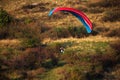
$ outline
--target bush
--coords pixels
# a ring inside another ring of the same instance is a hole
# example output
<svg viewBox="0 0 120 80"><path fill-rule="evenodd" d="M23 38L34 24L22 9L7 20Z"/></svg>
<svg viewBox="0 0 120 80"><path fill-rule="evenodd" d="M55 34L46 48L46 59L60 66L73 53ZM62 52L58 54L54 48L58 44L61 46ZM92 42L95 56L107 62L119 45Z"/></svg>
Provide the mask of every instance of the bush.
<svg viewBox="0 0 120 80"><path fill-rule="evenodd" d="M120 5L120 0L102 0L99 2L90 4L89 6L92 7L98 7L96 6L101 7L120 7L119 3Z"/></svg>
<svg viewBox="0 0 120 80"><path fill-rule="evenodd" d="M43 33L50 30L51 28L49 26L45 25L41 25L40 28L40 33Z"/></svg>
<svg viewBox="0 0 120 80"><path fill-rule="evenodd" d="M97 26L99 27L95 27L92 32L92 35L103 34L109 31L109 28L108 28L101 26Z"/></svg>
<svg viewBox="0 0 120 80"><path fill-rule="evenodd" d="M22 78L22 79L23 80L23 78L24 78L28 78L33 76L34 77L43 73L44 73L45 69L50 69L57 66L58 64L58 59L59 59L56 55L53 50L55 49L46 48L44 45L44 47L28 48L26 50L18 52L20 53L18 54L14 54L14 56L12 52L12 54L11 53L7 54L0 54L0 69L2 73L2 76L0 72L0 79L5 80L2 78L9 77L11 79L13 79ZM13 56L8 59L7 57L11 56L12 55L13 55ZM27 71L32 71L32 74L31 72L29 72ZM34 71L35 69L35 72L33 72ZM5 79L8 80L10 79ZM42 68L42 72L41 70ZM15 76L14 74L15 72Z"/></svg>
<svg viewBox="0 0 120 80"><path fill-rule="evenodd" d="M84 26L80 27L70 27L72 26L68 27L68 30L72 37L76 37L79 38L83 37L88 36L88 32L87 34L85 27L84 29Z"/></svg>
<svg viewBox="0 0 120 80"><path fill-rule="evenodd" d="M9 29L6 27L0 27L0 39L4 39L2 38L6 39L8 37L9 33Z"/></svg>
<svg viewBox="0 0 120 80"><path fill-rule="evenodd" d="M120 0L103 0L101 1L100 1L96 3L91 4L88 6L93 8L90 9L90 12L95 13L99 13L105 11L106 11L105 14L102 19L104 21L112 21L110 22L116 21L120 21L120 8L119 10L120 5L118 4L120 4ZM101 7L105 7L106 8L101 8ZM95 7L96 7L96 8L95 9ZM103 11L103 9L104 9L104 10Z"/></svg>
<svg viewBox="0 0 120 80"><path fill-rule="evenodd" d="M98 60L101 58L101 54L99 57L95 58L95 56L92 60L92 57L95 55L91 55L87 56L89 55L80 54L80 55L75 53L73 54L64 54L62 57L65 59L66 63L70 65L71 69L69 72L70 76L66 75L68 76L68 79L66 80L75 80L73 79L78 80L82 80L80 79L85 80L100 80L104 77L103 74L103 68L100 61ZM93 61L94 58L94 63Z"/></svg>
<svg viewBox="0 0 120 80"><path fill-rule="evenodd" d="M54 39L64 38L73 37L79 38L88 36L91 34L88 34L84 26L79 26L81 27L75 26L69 26L65 27L59 27L53 28L41 35L41 37L46 38L46 37L49 38L47 37Z"/></svg>
<svg viewBox="0 0 120 80"><path fill-rule="evenodd" d="M41 29L38 28L34 29L36 28L31 28L31 27L19 24L16 25L11 25L8 27L1 27L0 30L0 39L7 39L5 38L10 39L21 39L22 37L22 39L26 38L29 39L34 38L38 38L39 40L40 36L39 37L40 32L39 30ZM21 26L16 26L19 25ZM36 35L36 36L35 37L35 35Z"/></svg>
<svg viewBox="0 0 120 80"><path fill-rule="evenodd" d="M56 29L55 27L56 34L58 38L65 38L70 36L68 30L65 28L61 27L57 27Z"/></svg>
<svg viewBox="0 0 120 80"><path fill-rule="evenodd" d="M32 39L27 38L25 39L23 39L21 45L25 48L29 48L36 47L41 45L41 43L40 39L36 38L30 38Z"/></svg>
<svg viewBox="0 0 120 80"><path fill-rule="evenodd" d="M120 21L120 9L112 9L114 10L106 11L106 12L102 19L102 20L106 22L107 21L111 21L112 22L116 21Z"/></svg>
<svg viewBox="0 0 120 80"><path fill-rule="evenodd" d="M105 36L110 37L119 37L120 35L120 28L113 28L110 30L106 33L105 32Z"/></svg>
<svg viewBox="0 0 120 80"><path fill-rule="evenodd" d="M84 7L81 7L81 6L76 9L80 10L84 12L88 12L88 9Z"/></svg>
<svg viewBox="0 0 120 80"><path fill-rule="evenodd" d="M28 23L32 22L32 19L28 18L27 17L24 21L25 24L30 24Z"/></svg>
<svg viewBox="0 0 120 80"><path fill-rule="evenodd" d="M42 63L42 67L49 69L54 67L57 66L58 63L58 59L53 56L55 58L49 59L47 60Z"/></svg>
<svg viewBox="0 0 120 80"><path fill-rule="evenodd" d="M12 17L5 11L6 10L0 9L0 27L2 27L8 24L12 21Z"/></svg>
<svg viewBox="0 0 120 80"><path fill-rule="evenodd" d="M120 55L119 51L120 53L120 40L118 40L118 41L110 43L110 46Z"/></svg>
<svg viewBox="0 0 120 80"><path fill-rule="evenodd" d="M30 11L31 12L39 12L37 11L43 12L48 10L49 9L45 7L45 5L49 5L49 3L39 3L37 4L31 4L23 5L21 9ZM30 10L33 9L33 11ZM36 9L37 8L39 9Z"/></svg>
<svg viewBox="0 0 120 80"><path fill-rule="evenodd" d="M31 38L38 37L39 39L40 29L35 27L33 28L29 26L25 25L21 25L19 26L14 26L11 28L9 28L10 32L9 30L10 37L11 36L14 38ZM36 36L35 37L35 35L36 35Z"/></svg>
<svg viewBox="0 0 120 80"><path fill-rule="evenodd" d="M7 64L10 69L17 70L15 69L20 70L24 70L22 69L29 70L33 69L31 70L42 67L45 68L51 68L57 65L58 61L58 59L56 55L53 50L45 47L37 47L35 48L28 48L22 53L13 57L14 58L9 58L11 59L7 60Z"/></svg>
<svg viewBox="0 0 120 80"><path fill-rule="evenodd" d="M14 69L23 70L24 69L29 70L34 69L42 66L41 65L42 61L44 61L44 58L42 58L43 54L41 53L40 52L41 48L29 48L27 49L23 52L23 53L13 57L12 59L8 61L9 68L13 69L14 71Z"/></svg>
<svg viewBox="0 0 120 80"><path fill-rule="evenodd" d="M102 80L104 77L103 73L99 73L92 71L90 73L89 71L86 75L86 80Z"/></svg>
<svg viewBox="0 0 120 80"><path fill-rule="evenodd" d="M100 8L97 8L93 7L88 10L90 13L95 13L93 14L97 13L101 13L105 11L104 10Z"/></svg>

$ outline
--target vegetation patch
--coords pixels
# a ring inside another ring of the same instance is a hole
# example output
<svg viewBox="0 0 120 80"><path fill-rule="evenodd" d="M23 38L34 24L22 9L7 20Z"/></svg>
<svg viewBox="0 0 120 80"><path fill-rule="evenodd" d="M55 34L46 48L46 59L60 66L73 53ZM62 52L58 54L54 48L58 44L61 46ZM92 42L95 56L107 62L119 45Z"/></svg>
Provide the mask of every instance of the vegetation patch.
<svg viewBox="0 0 120 80"><path fill-rule="evenodd" d="M119 31L120 33L120 28L115 28L113 29L112 29L105 33L105 36L110 37L119 37L120 35Z"/></svg>
<svg viewBox="0 0 120 80"><path fill-rule="evenodd" d="M10 14L8 14L5 10L1 9L0 10L0 27L2 27L10 23L11 21L12 23L12 18Z"/></svg>
<svg viewBox="0 0 120 80"><path fill-rule="evenodd" d="M120 5L119 6L120 2L119 0L102 0L96 3L91 4L88 6L93 7L98 7L96 6L101 7L119 7Z"/></svg>
<svg viewBox="0 0 120 80"><path fill-rule="evenodd" d="M103 16L102 20L106 22L108 21L112 22L116 21L120 21L120 9L111 9L113 10L106 11L104 16Z"/></svg>
<svg viewBox="0 0 120 80"><path fill-rule="evenodd" d="M101 8L96 7L95 9L95 7L91 7L89 10L89 12L94 14L99 13L101 13L105 11Z"/></svg>

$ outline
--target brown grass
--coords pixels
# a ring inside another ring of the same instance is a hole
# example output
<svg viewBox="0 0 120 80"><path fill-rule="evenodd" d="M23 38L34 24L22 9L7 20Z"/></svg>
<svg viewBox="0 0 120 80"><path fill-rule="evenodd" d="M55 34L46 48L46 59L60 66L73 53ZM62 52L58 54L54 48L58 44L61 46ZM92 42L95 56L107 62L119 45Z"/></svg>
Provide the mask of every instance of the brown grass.
<svg viewBox="0 0 120 80"><path fill-rule="evenodd" d="M118 21L120 21L120 9L118 8L119 9L114 9L107 11L106 12L102 19L102 20L106 22L109 21L113 22Z"/></svg>
<svg viewBox="0 0 120 80"><path fill-rule="evenodd" d="M120 35L120 28L114 28L105 33L105 36L110 37L119 37Z"/></svg>
<svg viewBox="0 0 120 80"><path fill-rule="evenodd" d="M73 37L69 38L68 38L56 40L47 39L43 40L43 43L50 43L59 42L63 42L72 41L70 42L74 41L79 43L80 42L85 41L98 42L106 42L119 40L119 38L115 37L117 38L109 38L111 37L107 38L109 37L97 36L88 36L90 37L83 38L77 39L79 38L71 38Z"/></svg>
<svg viewBox="0 0 120 80"><path fill-rule="evenodd" d="M102 0L100 1L99 1L95 3L88 5L91 7L98 7L96 6L101 7L119 7L120 1L118 0Z"/></svg>
<svg viewBox="0 0 120 80"><path fill-rule="evenodd" d="M10 40L4 39L6 40L0 40L0 45L1 43L0 47L2 48L7 47L16 47L20 45L21 41L17 39Z"/></svg>

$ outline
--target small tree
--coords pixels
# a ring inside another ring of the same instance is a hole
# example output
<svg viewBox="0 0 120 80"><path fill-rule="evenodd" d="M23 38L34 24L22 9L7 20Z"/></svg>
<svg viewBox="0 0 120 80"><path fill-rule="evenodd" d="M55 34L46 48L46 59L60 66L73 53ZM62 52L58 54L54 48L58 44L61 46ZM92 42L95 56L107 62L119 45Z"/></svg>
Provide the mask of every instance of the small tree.
<svg viewBox="0 0 120 80"><path fill-rule="evenodd" d="M12 17L5 11L6 10L0 9L0 27L5 26L6 25L12 21Z"/></svg>

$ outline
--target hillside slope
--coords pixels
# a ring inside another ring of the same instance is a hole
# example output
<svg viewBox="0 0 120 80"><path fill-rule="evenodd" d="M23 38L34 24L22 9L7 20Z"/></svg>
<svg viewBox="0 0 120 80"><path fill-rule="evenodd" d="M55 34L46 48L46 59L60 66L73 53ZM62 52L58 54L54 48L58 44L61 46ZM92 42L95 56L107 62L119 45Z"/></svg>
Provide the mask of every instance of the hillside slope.
<svg viewBox="0 0 120 80"><path fill-rule="evenodd" d="M6 11L11 18L11 22L3 26L0 25L0 80L119 80L120 78L120 21L120 10L119 8L120 0L72 0L74 1L68 0L13 0L0 0L0 14L3 15L1 11L2 10ZM72 15L68 13L60 12L56 13L50 17L48 15L49 11L53 8L58 7L62 7L60 6L71 7L83 11L88 17L91 21L93 25L93 29L92 33L88 34L85 29L81 22ZM0 19L0 24L2 20Z"/></svg>

